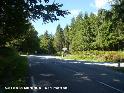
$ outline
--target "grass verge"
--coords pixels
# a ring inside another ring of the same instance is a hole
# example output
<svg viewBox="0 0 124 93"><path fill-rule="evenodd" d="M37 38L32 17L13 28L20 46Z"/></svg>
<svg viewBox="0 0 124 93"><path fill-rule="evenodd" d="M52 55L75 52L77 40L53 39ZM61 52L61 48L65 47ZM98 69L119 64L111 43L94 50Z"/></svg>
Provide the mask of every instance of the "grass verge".
<svg viewBox="0 0 124 93"><path fill-rule="evenodd" d="M64 59L69 59L80 60L84 60L98 62L119 62L119 61L123 62L124 60L124 55L123 51L80 51L82 52L79 51L77 52L71 52L71 54L64 57Z"/></svg>

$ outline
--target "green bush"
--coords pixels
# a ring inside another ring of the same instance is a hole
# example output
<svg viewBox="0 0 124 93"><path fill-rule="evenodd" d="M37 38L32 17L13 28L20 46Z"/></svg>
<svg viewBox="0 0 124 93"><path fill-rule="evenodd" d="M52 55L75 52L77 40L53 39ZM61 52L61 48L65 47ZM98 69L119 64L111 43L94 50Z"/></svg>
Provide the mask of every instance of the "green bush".
<svg viewBox="0 0 124 93"><path fill-rule="evenodd" d="M13 48L3 47L4 48L0 48L0 56L4 57L17 56L18 56L18 52L14 49Z"/></svg>
<svg viewBox="0 0 124 93"><path fill-rule="evenodd" d="M53 55L57 56L62 56L62 52L58 52Z"/></svg>
<svg viewBox="0 0 124 93"><path fill-rule="evenodd" d="M111 51L113 52L105 52L105 54L99 55L98 54L97 59L101 61L104 61L107 62L105 61L110 62L116 62L120 60L121 58L120 54L117 52Z"/></svg>
<svg viewBox="0 0 124 93"><path fill-rule="evenodd" d="M17 85L19 86L26 85L25 79L27 74L28 64L28 62L27 57L23 57L19 56L17 51L11 48L0 48L0 83L1 81L0 86L2 85L3 86L17 86ZM4 93L18 93L16 92L8 91L8 90ZM20 93L25 93L23 92L17 92Z"/></svg>

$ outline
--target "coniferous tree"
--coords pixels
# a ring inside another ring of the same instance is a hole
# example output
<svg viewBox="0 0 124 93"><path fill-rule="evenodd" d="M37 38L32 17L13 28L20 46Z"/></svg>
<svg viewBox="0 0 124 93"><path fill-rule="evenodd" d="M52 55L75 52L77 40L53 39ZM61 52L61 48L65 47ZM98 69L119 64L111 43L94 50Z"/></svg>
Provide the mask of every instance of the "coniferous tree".
<svg viewBox="0 0 124 93"><path fill-rule="evenodd" d="M45 35L42 35L38 38L40 38L40 48L41 48L40 52L46 54L51 54L55 53L55 51L53 43L53 36L50 34L49 34L47 30L46 30L44 34Z"/></svg>
<svg viewBox="0 0 124 93"><path fill-rule="evenodd" d="M65 47L69 50L70 41L69 38L69 26L67 24L65 28L64 27L64 31L65 43Z"/></svg>
<svg viewBox="0 0 124 93"><path fill-rule="evenodd" d="M54 39L54 45L57 51L62 51L62 48L66 46L64 46L65 44L65 40L63 30L60 25L60 23L57 27Z"/></svg>

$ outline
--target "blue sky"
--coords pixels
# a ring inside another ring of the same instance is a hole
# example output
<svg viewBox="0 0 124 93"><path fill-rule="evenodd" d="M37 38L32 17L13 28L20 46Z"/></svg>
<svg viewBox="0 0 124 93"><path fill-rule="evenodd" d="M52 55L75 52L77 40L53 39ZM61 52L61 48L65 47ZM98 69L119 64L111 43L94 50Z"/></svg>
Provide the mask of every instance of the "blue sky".
<svg viewBox="0 0 124 93"><path fill-rule="evenodd" d="M62 17L61 16L59 21L56 21L52 23L43 24L42 20L40 20L33 22L32 23L37 31L38 32L38 36L39 35L43 34L47 29L50 34L55 34L57 25L60 24L63 29L67 24L69 25L71 21L72 18L77 16L79 13L80 12L85 13L85 12L89 13L92 12L96 14L98 10L98 9L102 8L106 9L110 9L110 4L108 2L112 1L110 0L55 0L56 1L54 2L60 3L64 4L63 5L62 9L68 10L72 13L69 15L65 16L65 18ZM52 2L55 1L53 0L49 0Z"/></svg>

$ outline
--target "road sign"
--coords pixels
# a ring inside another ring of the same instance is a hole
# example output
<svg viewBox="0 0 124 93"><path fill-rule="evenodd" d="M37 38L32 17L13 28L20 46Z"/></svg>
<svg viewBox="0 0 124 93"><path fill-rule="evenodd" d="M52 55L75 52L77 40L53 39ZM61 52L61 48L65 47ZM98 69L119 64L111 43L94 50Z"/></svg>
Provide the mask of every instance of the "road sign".
<svg viewBox="0 0 124 93"><path fill-rule="evenodd" d="M68 49L66 48L62 48L63 51L66 51Z"/></svg>

